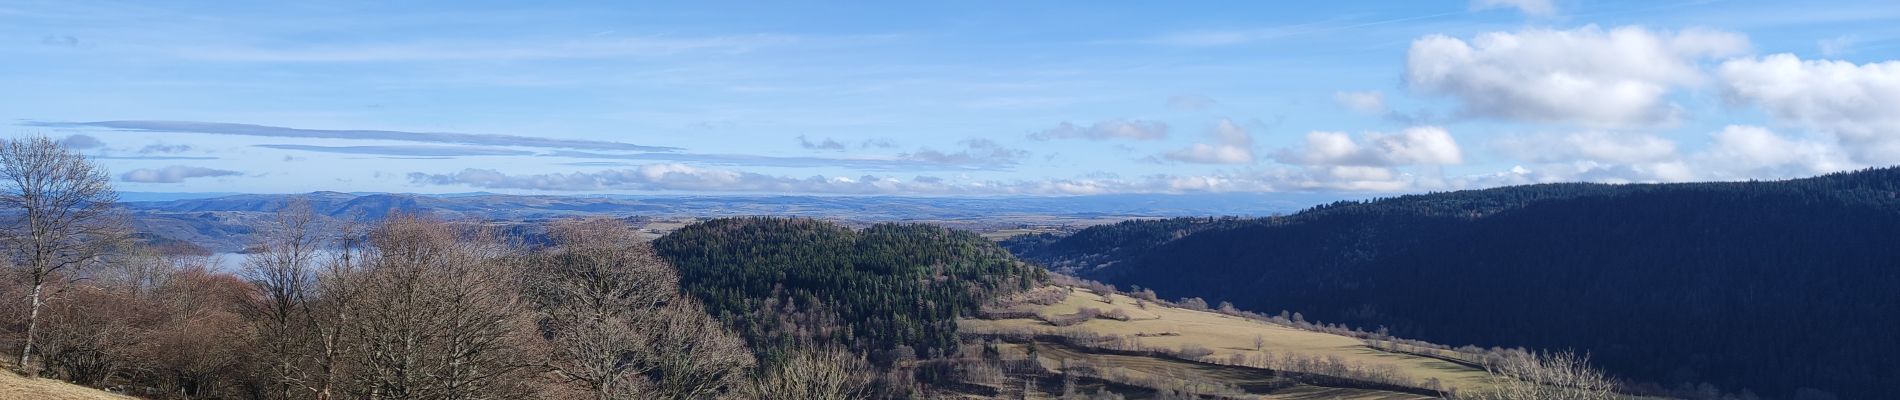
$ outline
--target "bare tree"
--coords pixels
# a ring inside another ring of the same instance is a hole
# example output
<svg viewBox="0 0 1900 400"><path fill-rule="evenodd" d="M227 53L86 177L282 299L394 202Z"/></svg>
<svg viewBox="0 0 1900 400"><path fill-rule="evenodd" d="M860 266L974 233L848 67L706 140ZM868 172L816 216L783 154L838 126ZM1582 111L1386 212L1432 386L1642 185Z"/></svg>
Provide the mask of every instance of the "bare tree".
<svg viewBox="0 0 1900 400"><path fill-rule="evenodd" d="M1545 399L1570 400L1604 400L1616 398L1615 384L1600 371L1590 367L1587 356L1568 351L1550 353L1532 352L1521 350L1508 350L1497 356L1486 360L1486 368L1494 377L1492 386L1483 390L1473 391L1467 398L1479 400L1522 400Z"/></svg>
<svg viewBox="0 0 1900 400"><path fill-rule="evenodd" d="M581 385L597 399L640 398L708 398L734 387L740 375L754 363L745 343L725 330L694 301L679 295L677 273L653 252L631 227L617 220L597 219L557 223L551 231L556 246L536 256L537 274L529 291L539 311L540 324L548 341L549 363L558 375Z"/></svg>
<svg viewBox="0 0 1900 400"><path fill-rule="evenodd" d="M305 358L305 348L315 321L311 316L311 301L317 284L315 263L320 250L327 240L321 221L305 200L292 200L262 231L245 260L244 277L257 289L259 297L249 305L262 357L270 366L267 372L277 398L291 398L293 389L309 388L308 382L314 381L297 362Z"/></svg>
<svg viewBox="0 0 1900 400"><path fill-rule="evenodd" d="M728 332L693 299L682 296L670 304L657 315L669 323L662 323L648 351L656 373L649 373L649 377L659 387L662 397L676 399L693 399L710 398L739 385L745 372L754 366L752 354L745 341Z"/></svg>
<svg viewBox="0 0 1900 400"><path fill-rule="evenodd" d="M332 226L321 267L315 277L315 295L307 304L312 309L308 313L310 333L315 336L312 362L316 363L307 375L306 387L313 392L317 400L329 400L336 395L351 349L351 326L355 321L350 309L357 307L360 289L358 283L368 247L364 225L356 223L356 218L348 218Z"/></svg>
<svg viewBox="0 0 1900 400"><path fill-rule="evenodd" d="M351 273L355 297L344 312L353 319L347 326L354 389L362 391L351 398L460 399L519 398L529 394L521 376L526 366L522 352L524 338L534 330L519 299L519 278L507 250L490 229L420 217L398 215L388 219L370 236L371 252L362 270Z"/></svg>
<svg viewBox="0 0 1900 400"><path fill-rule="evenodd" d="M39 314L47 299L57 293L47 293L48 280L78 277L77 270L93 262L113 244L126 236L123 221L114 212L117 195L110 186L108 173L80 155L43 136L0 141L0 208L7 220L0 230L0 238L16 265L24 269L30 287L27 329L17 365L29 376L38 376L31 362L40 321Z"/></svg>

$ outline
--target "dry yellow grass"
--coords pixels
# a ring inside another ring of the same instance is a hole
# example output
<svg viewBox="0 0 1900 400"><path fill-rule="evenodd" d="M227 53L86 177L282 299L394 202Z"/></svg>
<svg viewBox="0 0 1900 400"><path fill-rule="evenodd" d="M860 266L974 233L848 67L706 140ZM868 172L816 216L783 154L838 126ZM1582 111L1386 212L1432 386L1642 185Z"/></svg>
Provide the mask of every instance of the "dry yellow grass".
<svg viewBox="0 0 1900 400"><path fill-rule="evenodd" d="M96 389L51 379L29 379L9 371L0 371L0 400L108 400L134 400L134 397L115 394Z"/></svg>
<svg viewBox="0 0 1900 400"><path fill-rule="evenodd" d="M1187 378L1224 383L1252 393L1271 390L1271 394L1248 398L1287 400L1343 399L1348 400L1432 400L1433 396L1364 389L1338 388L1299 384L1286 388L1268 389L1281 381L1270 372L1258 369L1225 367L1163 358L1094 353L1072 347L1045 343L1039 346L1040 361L1046 368L1055 369L1063 359L1085 361L1094 366L1111 370L1113 375L1135 378ZM1007 345L1007 352L1020 355L1024 351L1020 345Z"/></svg>
<svg viewBox="0 0 1900 400"><path fill-rule="evenodd" d="M1044 306L1025 304L1015 306L1018 311L1032 311L1045 316L1071 314L1084 307L1098 308L1106 311L1119 308L1133 317L1130 321L1096 319L1077 325L1058 328L1036 319L981 320L969 319L960 321L960 329L974 333L990 333L1014 330L1050 331L1079 330L1127 336L1150 335L1139 339L1142 346L1158 348L1179 348L1185 345L1199 345L1215 351L1214 358L1223 359L1235 354L1258 354L1254 349L1255 337L1263 339L1265 350L1277 356L1291 353L1305 357L1322 358L1332 356L1363 365L1392 365L1419 383L1434 377L1447 387L1466 391L1482 386L1489 376L1482 370L1438 359L1383 351L1368 346L1357 338L1303 330L1210 312L1183 309L1151 304L1145 309L1137 307L1135 298L1114 294L1112 303L1103 302L1100 296L1080 287L1060 303ZM1166 333L1176 335L1154 336Z"/></svg>

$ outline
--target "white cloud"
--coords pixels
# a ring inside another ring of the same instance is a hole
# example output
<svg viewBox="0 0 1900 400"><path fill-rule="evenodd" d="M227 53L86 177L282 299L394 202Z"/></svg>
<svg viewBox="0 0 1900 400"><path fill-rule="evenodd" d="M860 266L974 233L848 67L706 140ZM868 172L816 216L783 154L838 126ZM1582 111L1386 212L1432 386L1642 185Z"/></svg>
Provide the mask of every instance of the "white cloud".
<svg viewBox="0 0 1900 400"><path fill-rule="evenodd" d="M1554 16L1558 10L1552 0L1471 0L1470 9L1474 11L1501 8L1515 8L1527 15L1541 17Z"/></svg>
<svg viewBox="0 0 1900 400"><path fill-rule="evenodd" d="M1362 140L1355 140L1347 133L1317 131L1308 133L1304 147L1300 149L1284 149L1275 156L1276 161L1287 164L1307 166L1325 166L1380 167L1414 165L1450 165L1463 163L1463 152L1451 135L1441 127L1412 127L1395 134L1371 133L1364 135Z"/></svg>
<svg viewBox="0 0 1900 400"><path fill-rule="evenodd" d="M1162 122L1137 120L1111 120L1101 122L1085 127L1066 122L1061 123L1055 127L1030 134L1030 139L1041 140L1076 139L1099 140L1155 140L1167 138L1169 126Z"/></svg>
<svg viewBox="0 0 1900 400"><path fill-rule="evenodd" d="M1674 121L1679 108L1665 99L1672 89L1698 83L1703 77L1696 64L1703 59L1744 53L1750 47L1745 37L1734 33L1694 29L1677 32L1659 32L1637 27L1619 27L1606 31L1593 25L1571 30L1532 29L1481 34L1468 41L1438 34L1416 39L1408 52L1406 80L1414 90L1458 99L1463 113L1468 116L1537 122L1566 122L1592 127L1620 127L1652 125Z"/></svg>
<svg viewBox="0 0 1900 400"><path fill-rule="evenodd" d="M1197 143L1188 148L1165 153L1164 158L1181 162L1207 164L1250 164L1255 160L1252 148L1253 142L1252 136L1246 129L1228 119L1221 119L1211 131L1212 143Z"/></svg>
<svg viewBox="0 0 1900 400"><path fill-rule="evenodd" d="M1724 62L1718 72L1726 95L1734 102L1756 104L1773 117L1832 135L1844 146L1851 149L1855 160L1869 163L1886 164L1900 162L1900 61L1860 64L1830 60L1803 60L1791 54L1778 54L1764 57L1737 59Z"/></svg>
<svg viewBox="0 0 1900 400"><path fill-rule="evenodd" d="M425 185L462 185L487 189L515 189L549 191L671 191L769 193L949 195L1023 194L1030 195L1077 195L1155 191L1161 186L1154 182L1138 184L1112 179L1053 179L1030 181L952 181L941 177L919 176L907 180L894 177L866 175L857 177L833 176L789 177L726 169L703 168L674 163L644 164L633 168L584 172L513 175L490 169L468 169L445 174L409 173L411 183Z"/></svg>
<svg viewBox="0 0 1900 400"><path fill-rule="evenodd" d="M1628 134L1618 135L1596 132L1559 136L1542 135L1513 138L1501 144L1506 153L1531 164L1527 167L1520 165L1514 173L1496 175L1480 181L1481 185L1493 185L1577 181L1616 183L1719 181L1796 178L1860 168L1864 165L1852 162L1840 148L1825 140L1787 138L1762 127L1733 125L1712 134L1708 147L1692 153L1678 153L1673 142L1651 136Z"/></svg>
<svg viewBox="0 0 1900 400"><path fill-rule="evenodd" d="M942 165L966 165L1000 167L1013 166L1029 156L1029 151L1007 147L988 139L969 139L958 143L966 148L955 152L945 152L927 148L922 148L914 152L899 154L900 159Z"/></svg>
<svg viewBox="0 0 1900 400"><path fill-rule="evenodd" d="M1713 135L1713 144L1700 159L1712 175L1707 179L1780 178L1814 175L1857 168L1838 148L1824 142L1785 138L1765 128L1752 126L1729 126Z"/></svg>
<svg viewBox="0 0 1900 400"><path fill-rule="evenodd" d="M1366 114L1386 114L1388 110L1383 93L1379 91L1342 91L1334 93L1334 101L1354 111Z"/></svg>
<svg viewBox="0 0 1900 400"><path fill-rule="evenodd" d="M131 170L121 175L121 180L128 182L151 183L178 183L187 179L207 177L218 177L242 175L237 171L223 170L200 167L175 165L156 169L147 168Z"/></svg>
<svg viewBox="0 0 1900 400"><path fill-rule="evenodd" d="M1304 189L1390 192L1410 190L1441 189L1453 187L1442 176L1442 166L1463 163L1463 152L1450 133L1439 127L1424 126L1408 128L1393 134L1372 132L1357 139L1347 133L1318 131L1307 133L1303 147L1279 150L1274 157L1275 161L1295 167L1270 170L1254 174L1276 187Z"/></svg>
<svg viewBox="0 0 1900 400"><path fill-rule="evenodd" d="M1624 134L1601 131L1587 131L1562 135L1521 135L1505 137L1495 143L1501 150L1519 160L1540 163L1580 161L1589 161L1623 163L1638 163L1675 159L1677 145L1673 141L1646 134Z"/></svg>

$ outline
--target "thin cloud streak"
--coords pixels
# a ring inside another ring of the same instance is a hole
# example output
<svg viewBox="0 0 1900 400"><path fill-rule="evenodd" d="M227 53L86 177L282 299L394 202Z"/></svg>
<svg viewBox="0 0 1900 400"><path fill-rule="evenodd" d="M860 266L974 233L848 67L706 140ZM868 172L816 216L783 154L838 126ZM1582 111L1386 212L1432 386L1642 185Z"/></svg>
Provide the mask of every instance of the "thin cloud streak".
<svg viewBox="0 0 1900 400"><path fill-rule="evenodd" d="M264 144L253 147L288 150L346 154L387 155L394 156L425 157L493 156L519 156L536 154L530 151L472 147L442 146L328 146L285 144Z"/></svg>
<svg viewBox="0 0 1900 400"><path fill-rule="evenodd" d="M373 130L343 130L311 129L232 123L185 121L153 121L121 120L123 121L65 122L32 121L21 124L26 126L64 128L102 128L128 132L150 132L193 133L266 137L380 140L476 145L599 150L665 152L682 150L676 147L650 146L608 141L545 138L513 135Z"/></svg>

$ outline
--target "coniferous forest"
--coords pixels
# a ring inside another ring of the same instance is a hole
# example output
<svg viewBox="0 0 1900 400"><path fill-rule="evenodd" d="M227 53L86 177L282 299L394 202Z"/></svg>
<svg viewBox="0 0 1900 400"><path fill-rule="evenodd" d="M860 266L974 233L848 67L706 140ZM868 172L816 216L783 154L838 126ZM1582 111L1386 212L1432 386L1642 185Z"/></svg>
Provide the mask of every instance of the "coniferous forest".
<svg viewBox="0 0 1900 400"><path fill-rule="evenodd" d="M1872 398L1900 383L1900 295L1891 289L1900 283L1900 168L1883 168L1786 181L1636 185L1552 184L1430 194L1324 205L1292 215L1253 219L1179 219L1131 222L1088 229L1067 237L1047 235L1017 237L1006 244L1018 255L1091 278L1183 296L1229 301L1243 309L1301 311L1309 319L1391 329L1392 334L1449 344L1583 350L1614 375L1667 388L1707 384L1732 392L1748 390L1775 398L1815 397Z"/></svg>
<svg viewBox="0 0 1900 400"><path fill-rule="evenodd" d="M749 341L761 360L778 360L791 348L836 344L860 351L888 351L902 346L917 357L935 358L956 349L956 317L971 315L982 301L1033 287L1047 280L1043 270L1016 260L1006 251L975 234L922 224L880 224L858 231L820 220L755 217L714 220L689 226L655 241L654 248L680 271L682 290L702 300L713 315L727 321Z"/></svg>

